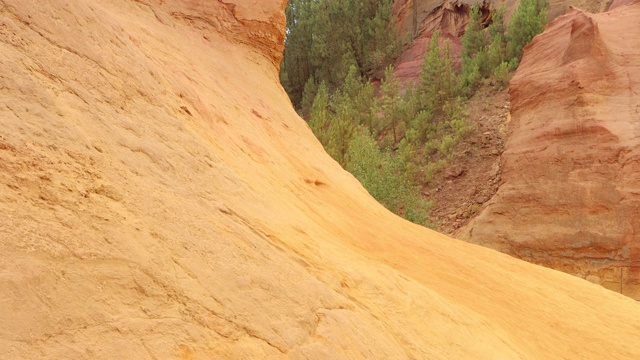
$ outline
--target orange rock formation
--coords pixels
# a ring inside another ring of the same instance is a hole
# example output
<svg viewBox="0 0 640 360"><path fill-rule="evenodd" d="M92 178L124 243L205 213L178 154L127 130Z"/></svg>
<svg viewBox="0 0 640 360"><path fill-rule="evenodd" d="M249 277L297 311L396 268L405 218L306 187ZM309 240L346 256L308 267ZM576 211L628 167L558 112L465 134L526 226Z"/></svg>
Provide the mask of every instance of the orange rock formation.
<svg viewBox="0 0 640 360"><path fill-rule="evenodd" d="M502 185L487 207L466 229L461 236L527 260L571 273L640 300L640 26L640 2L605 13L594 15L575 9L548 25L544 33L533 40L526 48L524 58L511 83L512 119L502 161Z"/></svg>
<svg viewBox="0 0 640 360"><path fill-rule="evenodd" d="M455 240L399 219L374 201L355 179L330 158L294 110L278 81L277 67L283 33L283 0L245 1L167 1L56 0L46 1L2 0L0 11L0 122L0 345L1 358L110 359L151 359L368 358L393 359L640 358L640 307L633 300L569 275L527 263L489 249Z"/></svg>

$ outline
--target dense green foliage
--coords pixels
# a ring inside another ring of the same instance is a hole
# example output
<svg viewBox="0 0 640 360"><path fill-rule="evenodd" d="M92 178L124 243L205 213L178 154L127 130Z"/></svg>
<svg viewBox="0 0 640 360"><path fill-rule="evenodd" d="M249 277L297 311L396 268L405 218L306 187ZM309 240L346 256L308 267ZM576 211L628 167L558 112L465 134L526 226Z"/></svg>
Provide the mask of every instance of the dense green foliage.
<svg viewBox="0 0 640 360"><path fill-rule="evenodd" d="M416 83L401 84L390 64L399 53L400 38L394 31L390 0L290 0L287 10L287 34L285 54L282 65L281 80L297 109L307 119L312 130L330 155L357 178L370 193L388 209L414 222L429 225L429 210L432 204L423 198L420 187L431 180L433 174L455 155L455 146L474 129L467 116L464 100L475 92L482 79L491 78L494 83L505 85L520 59L524 42L540 32L547 16L543 0L524 0L513 16L513 21L508 28L504 23L504 9L492 13L493 22L484 29L481 12L477 7L472 10L470 22L462 39L461 71L454 71L450 44L436 32L431 38L421 66L421 73ZM375 91L370 78L374 76L381 79L379 88Z"/></svg>
<svg viewBox="0 0 640 360"><path fill-rule="evenodd" d="M436 33L432 38L422 66L422 73L416 86L407 86L403 95L402 86L391 66L386 68L376 96L372 84L361 76L355 66L351 66L341 86L331 93L323 80L314 90L315 96L309 110L309 125L331 156L357 177L373 196L389 209L413 221L428 225L428 210L432 204L422 198L417 180L429 181L431 172L443 162L429 160L437 157L444 158L451 156L453 147L468 131L462 103L457 96L459 92L455 73L451 66L450 46ZM305 91L304 102L310 92Z"/></svg>
<svg viewBox="0 0 640 360"><path fill-rule="evenodd" d="M281 80L296 107L308 112L309 101L302 102L305 91L309 95L315 86L324 80L329 92L341 86L351 67L355 67L359 75L369 75L380 72L398 56L401 49L401 38L397 33L392 19L391 0L320 0L290 0L286 8L287 26L284 57L281 67Z"/></svg>
<svg viewBox="0 0 640 360"><path fill-rule="evenodd" d="M509 39L506 50L508 59L516 64L518 64L522 56L522 50L536 35L542 32L547 21L547 10L548 4L546 0L521 0L517 10L514 14L509 25Z"/></svg>
<svg viewBox="0 0 640 360"><path fill-rule="evenodd" d="M423 224L429 224L429 210L432 204L420 195L420 190L403 172L402 159L394 156L389 152L380 150L375 140L364 129L360 129L354 136L350 142L346 160L346 170L352 173L370 193L376 199L387 208L413 222Z"/></svg>
<svg viewBox="0 0 640 360"><path fill-rule="evenodd" d="M482 79L492 77L504 86L509 81L509 73L517 67L521 59L523 47L530 42L533 37L542 32L547 21L547 0L522 0L512 17L508 30L504 23L505 8L501 8L493 12L491 24L485 32L481 22L482 17L480 10L477 6L471 10L470 21L462 38L463 50L461 54L462 67L461 82L463 87L471 93L475 90Z"/></svg>

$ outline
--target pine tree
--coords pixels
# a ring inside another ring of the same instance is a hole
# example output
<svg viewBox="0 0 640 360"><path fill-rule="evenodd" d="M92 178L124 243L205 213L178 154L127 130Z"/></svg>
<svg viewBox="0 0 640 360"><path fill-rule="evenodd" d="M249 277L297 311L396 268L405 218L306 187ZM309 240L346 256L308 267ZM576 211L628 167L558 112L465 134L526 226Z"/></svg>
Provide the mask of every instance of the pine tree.
<svg viewBox="0 0 640 360"><path fill-rule="evenodd" d="M364 125L372 132L373 116L374 91L373 86L370 82L363 79L359 76L357 68L355 66L351 66L347 76L342 87L342 93L346 95L346 99L353 111L353 122L357 125Z"/></svg>
<svg viewBox="0 0 640 360"><path fill-rule="evenodd" d="M547 11L548 3L544 0L522 0L513 16L509 25L509 31L506 51L508 59L517 65L521 61L523 48L538 34L542 32L547 21Z"/></svg>
<svg viewBox="0 0 640 360"><path fill-rule="evenodd" d="M326 84L324 81L319 84L318 90L313 102L310 115L309 125L315 135L325 148L329 142L329 137L328 130L330 122L329 103L329 96Z"/></svg>
<svg viewBox="0 0 640 360"><path fill-rule="evenodd" d="M446 100L454 97L456 90L456 75L451 66L450 49L450 44L447 40L442 48L440 45L440 35L437 31L433 35L430 41L429 49L424 58L416 91L417 95L420 100L420 108L434 113L435 114L441 112L441 109Z"/></svg>
<svg viewBox="0 0 640 360"><path fill-rule="evenodd" d="M488 50L488 63L489 69L495 73L496 69L500 66L503 70L505 65L502 65L506 58L506 28L504 20L504 16L506 11L506 7L500 7L492 15L492 21L488 28L488 32L491 39L491 44Z"/></svg>
<svg viewBox="0 0 640 360"><path fill-rule="evenodd" d="M471 9L470 16L470 20L461 39L463 47L461 55L464 58L472 59L479 53L485 50L488 44L488 42L482 24L482 15L478 6L476 5Z"/></svg>
<svg viewBox="0 0 640 360"><path fill-rule="evenodd" d="M474 91L477 84L482 78L490 74L493 69L489 69L488 53L487 50L489 43L482 24L482 15L477 5L471 9L470 16L470 20L461 39L463 47L461 55L462 71L461 82L461 86L467 94Z"/></svg>
<svg viewBox="0 0 640 360"><path fill-rule="evenodd" d="M391 6L393 1L387 0L381 0L374 17L366 21L367 35L367 40L365 50L367 53L365 59L365 67L364 72L371 74L382 70L398 56L401 48L400 35L396 32Z"/></svg>
<svg viewBox="0 0 640 360"><path fill-rule="evenodd" d="M345 167L346 163L345 157L356 126L354 122L354 112L347 102L339 102L334 106L335 116L333 116L329 125L328 138L328 142L325 148L330 155L342 166Z"/></svg>
<svg viewBox="0 0 640 360"><path fill-rule="evenodd" d="M505 43L505 36L507 28L505 27L504 17L507 9L503 6L494 11L491 16L492 21L488 28L489 36L493 39L498 35L503 43Z"/></svg>
<svg viewBox="0 0 640 360"><path fill-rule="evenodd" d="M401 108L400 87L400 83L392 66L388 66L385 70L384 78L381 83L380 90L380 96L377 101L379 111L378 114L383 121L383 127L386 128L391 127L393 138L393 144L396 144L402 135L398 133L398 127L401 120Z"/></svg>
<svg viewBox="0 0 640 360"><path fill-rule="evenodd" d="M308 118L310 114L316 94L318 91L318 85L315 80L314 76L310 76L307 82L304 87L300 104L300 112L303 116Z"/></svg>
<svg viewBox="0 0 640 360"><path fill-rule="evenodd" d="M303 0L290 0L285 10L286 16L287 28L284 54L281 66L281 79L286 79L282 83L291 100L294 105L298 105L301 100L303 88L312 72L312 66L309 57L308 49L310 48L312 43L311 30L312 22L310 16L310 2Z"/></svg>
<svg viewBox="0 0 640 360"><path fill-rule="evenodd" d="M486 65L486 70L484 74L486 76L491 75L496 68L503 62L505 55L505 43L500 35L495 35L492 39L491 45L489 47L486 51L486 57L485 61Z"/></svg>
<svg viewBox="0 0 640 360"><path fill-rule="evenodd" d="M332 0L289 0L286 10L287 24L285 43L285 50L281 67L281 80L294 106L300 108L305 86L312 75L318 84L324 80L330 93L342 85L351 67L355 66L359 75L370 75L378 72L395 60L399 53L401 45L401 39L396 32L390 0L364 0L354 1Z"/></svg>

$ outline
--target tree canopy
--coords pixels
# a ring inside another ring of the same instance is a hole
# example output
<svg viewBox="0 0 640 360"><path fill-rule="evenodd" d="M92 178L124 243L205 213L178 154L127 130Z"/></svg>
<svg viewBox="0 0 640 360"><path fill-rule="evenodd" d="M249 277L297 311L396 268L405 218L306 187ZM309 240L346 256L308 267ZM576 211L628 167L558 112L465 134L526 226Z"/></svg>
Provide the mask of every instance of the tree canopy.
<svg viewBox="0 0 640 360"><path fill-rule="evenodd" d="M324 81L330 92L342 85L352 65L359 76L370 76L375 73L380 73L398 56L401 49L401 36L396 32L391 7L393 0L290 0L286 8L287 24L284 55L281 68L281 79L294 105L298 108L309 105L309 101L302 102L306 86L311 89Z"/></svg>
<svg viewBox="0 0 640 360"><path fill-rule="evenodd" d="M470 22L462 39L461 70L454 69L450 43L436 31L431 37L424 55L417 83L402 84L391 65L400 54L402 38L396 31L391 8L392 0L290 0L286 8L287 26L284 55L281 68L281 81L300 114L308 120L310 127L329 155L354 175L371 194L387 208L414 222L429 225L429 209L433 205L422 196L420 188L455 155L456 145L473 131L474 125L467 115L465 100L477 90L484 78L500 86L505 86L522 55L522 48L542 29L546 19L546 0L522 0L508 27L504 22L504 9L498 9L491 14L492 23L486 28L480 8L476 6L470 10ZM380 80L377 91L371 82Z"/></svg>

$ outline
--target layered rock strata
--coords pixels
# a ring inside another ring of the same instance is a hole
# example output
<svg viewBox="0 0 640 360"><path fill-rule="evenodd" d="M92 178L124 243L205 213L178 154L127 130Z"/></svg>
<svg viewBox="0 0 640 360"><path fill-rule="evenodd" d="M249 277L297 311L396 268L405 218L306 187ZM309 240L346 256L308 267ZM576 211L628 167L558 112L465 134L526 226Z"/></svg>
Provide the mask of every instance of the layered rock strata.
<svg viewBox="0 0 640 360"><path fill-rule="evenodd" d="M492 247L523 259L573 274L640 300L640 25L640 2L601 14L592 14L576 9L552 23L526 47L524 58L510 85L512 119L501 163L503 183L486 208L460 235L470 241Z"/></svg>

